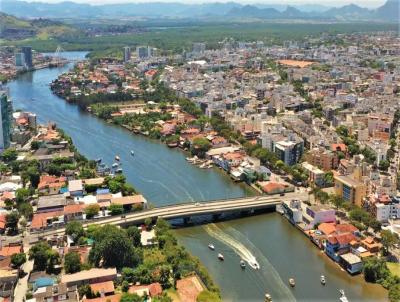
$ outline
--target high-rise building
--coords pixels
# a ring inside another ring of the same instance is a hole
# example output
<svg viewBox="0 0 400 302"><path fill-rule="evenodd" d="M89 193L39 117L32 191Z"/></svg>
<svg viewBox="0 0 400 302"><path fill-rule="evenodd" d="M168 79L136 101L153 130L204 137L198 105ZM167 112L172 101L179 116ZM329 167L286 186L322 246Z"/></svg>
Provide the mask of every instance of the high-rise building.
<svg viewBox="0 0 400 302"><path fill-rule="evenodd" d="M140 46L136 47L137 58L141 59L151 57L152 55L152 48L149 46Z"/></svg>
<svg viewBox="0 0 400 302"><path fill-rule="evenodd" d="M2 87L0 87L0 120L1 118L0 125L0 150L8 149L6 148L10 147L10 144L11 131L12 115L12 104L10 99L9 99L7 91L2 89Z"/></svg>
<svg viewBox="0 0 400 302"><path fill-rule="evenodd" d="M31 69L33 67L32 52L32 47L28 46L24 46L23 48L22 46L22 52L24 56L24 60L25 66L26 68Z"/></svg>
<svg viewBox="0 0 400 302"><path fill-rule="evenodd" d="M130 61L131 57L131 48L127 46L125 47L124 48L124 58L123 56L124 62L126 62Z"/></svg>
<svg viewBox="0 0 400 302"><path fill-rule="evenodd" d="M193 43L192 50L193 53L202 53L204 52L206 48L206 44L204 43Z"/></svg>
<svg viewBox="0 0 400 302"><path fill-rule="evenodd" d="M16 53L15 58L15 64L17 67L21 67L24 66L25 62L24 58L24 54L22 53Z"/></svg>

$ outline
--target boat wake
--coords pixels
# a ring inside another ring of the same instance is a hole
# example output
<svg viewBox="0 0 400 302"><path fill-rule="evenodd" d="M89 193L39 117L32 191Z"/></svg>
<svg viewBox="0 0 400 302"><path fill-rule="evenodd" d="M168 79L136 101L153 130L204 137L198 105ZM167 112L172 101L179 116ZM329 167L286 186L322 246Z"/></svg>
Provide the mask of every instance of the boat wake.
<svg viewBox="0 0 400 302"><path fill-rule="evenodd" d="M243 244L235 240L234 238L223 232L221 228L214 224L209 224L205 226L206 232L211 236L218 240L222 242L234 250L237 255L238 255L245 261L254 269L260 269L260 266L255 257Z"/></svg>
<svg viewBox="0 0 400 302"><path fill-rule="evenodd" d="M274 267L260 250L242 233L224 223L217 225L212 223L204 226L205 231L212 237L223 243L229 247L240 257L250 265L253 269L257 270L257 274L249 274L248 276L252 281L260 290L260 294L264 294L266 289L270 292L280 301L296 301L296 300L291 291L283 281ZM221 229L220 225L224 226Z"/></svg>

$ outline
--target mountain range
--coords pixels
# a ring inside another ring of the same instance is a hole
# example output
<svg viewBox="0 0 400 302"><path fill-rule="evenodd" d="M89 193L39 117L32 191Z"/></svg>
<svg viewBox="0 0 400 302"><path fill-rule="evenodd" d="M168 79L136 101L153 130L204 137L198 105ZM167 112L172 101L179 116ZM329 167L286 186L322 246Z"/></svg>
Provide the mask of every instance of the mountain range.
<svg viewBox="0 0 400 302"><path fill-rule="evenodd" d="M340 7L328 7L318 4L289 6L278 4L264 4L244 5L236 2L191 4L172 2L127 3L96 5L85 4L68 1L58 3L30 2L15 0L2 0L0 11L20 17L29 18L100 18L133 17L157 18L161 17L170 18L212 18L216 17L231 18L281 19L307 19L349 21L363 20L399 22L400 0L389 0L383 5L375 9L370 9L351 4Z"/></svg>

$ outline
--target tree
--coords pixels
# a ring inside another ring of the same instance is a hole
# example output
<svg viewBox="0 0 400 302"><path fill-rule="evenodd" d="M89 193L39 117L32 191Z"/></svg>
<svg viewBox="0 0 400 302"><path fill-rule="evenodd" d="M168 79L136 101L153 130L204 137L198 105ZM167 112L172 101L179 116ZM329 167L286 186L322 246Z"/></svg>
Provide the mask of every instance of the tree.
<svg viewBox="0 0 400 302"><path fill-rule="evenodd" d="M18 232L18 223L20 216L18 212L17 211L13 211L6 215L6 225L5 223L6 228L9 228L9 232L12 234L14 234Z"/></svg>
<svg viewBox="0 0 400 302"><path fill-rule="evenodd" d="M89 258L90 262L99 267L101 261L104 267L116 267L119 269L126 266L135 266L141 260L141 254L134 248L133 243L129 239L125 231L114 226L110 225L105 225L97 230L94 234L93 238L94 240L94 244L89 254Z"/></svg>
<svg viewBox="0 0 400 302"><path fill-rule="evenodd" d="M336 207L337 210L343 206L345 202L345 201L341 196L337 195L331 195L330 199L331 199L332 204Z"/></svg>
<svg viewBox="0 0 400 302"><path fill-rule="evenodd" d="M65 255L64 266L65 272L68 274L78 272L81 270L81 263L79 254L76 252L69 252Z"/></svg>
<svg viewBox="0 0 400 302"><path fill-rule="evenodd" d="M20 204L19 203L18 209L19 213L25 217L26 219L30 220L32 218L33 214L33 208L29 202L24 202Z"/></svg>
<svg viewBox="0 0 400 302"><path fill-rule="evenodd" d="M330 187L333 186L334 182L334 178L333 173L332 171L329 171L324 174L324 182L326 187Z"/></svg>
<svg viewBox="0 0 400 302"><path fill-rule="evenodd" d="M121 297L120 302L142 302L142 297L141 297L136 294L127 293L123 293Z"/></svg>
<svg viewBox="0 0 400 302"><path fill-rule="evenodd" d="M367 282L370 282L375 283L384 280L389 275L389 271L387 267L384 259L379 259L376 257L370 257L364 262L363 267L364 277Z"/></svg>
<svg viewBox="0 0 400 302"><path fill-rule="evenodd" d="M381 232L381 236L382 244L384 248L384 253L387 254L388 254L390 247L391 249L394 245L399 243L399 238L397 234L393 233L389 230L382 230Z"/></svg>
<svg viewBox="0 0 400 302"><path fill-rule="evenodd" d="M25 188L21 188L16 190L16 201L17 203L21 203L26 202L29 198L31 194L30 195L30 190Z"/></svg>
<svg viewBox="0 0 400 302"><path fill-rule="evenodd" d="M396 302L400 301L400 283L394 285L389 288L389 300L392 302Z"/></svg>
<svg viewBox="0 0 400 302"><path fill-rule="evenodd" d="M79 238L85 235L85 233L84 229L82 225L83 224L78 221L70 221L72 222L68 222L66 226L65 233L70 236L73 237L74 241L75 242L76 242L80 239Z"/></svg>
<svg viewBox="0 0 400 302"><path fill-rule="evenodd" d="M285 167L285 163L281 160L277 160L279 161L276 161L275 166L276 169L281 170Z"/></svg>
<svg viewBox="0 0 400 302"><path fill-rule="evenodd" d="M139 229L135 226L131 226L126 229L127 236L132 240L134 246L136 247L141 246L141 234Z"/></svg>
<svg viewBox="0 0 400 302"><path fill-rule="evenodd" d="M111 203L109 207L108 208L108 209L111 213L111 215L119 215L123 213L124 211L123 205L112 203Z"/></svg>
<svg viewBox="0 0 400 302"><path fill-rule="evenodd" d="M150 229L150 228L152 224L152 219L149 217L147 217L144 221L144 223L146 227L146 229Z"/></svg>
<svg viewBox="0 0 400 302"><path fill-rule="evenodd" d="M41 142L37 141L32 141L31 144L31 148L32 150L36 150L40 148Z"/></svg>
<svg viewBox="0 0 400 302"><path fill-rule="evenodd" d="M90 204L92 205L88 205L85 209L86 218L90 219L91 218L92 218L98 214L100 210L100 208L98 204Z"/></svg>
<svg viewBox="0 0 400 302"><path fill-rule="evenodd" d="M35 270L43 271L47 268L49 259L50 257L51 248L49 244L45 242L41 241L30 248L29 253L29 258L30 260L34 260L34 266Z"/></svg>
<svg viewBox="0 0 400 302"><path fill-rule="evenodd" d="M12 148L8 148L10 149L7 149L2 153L1 158L2 158L4 162L8 163L17 159L17 156L18 154L16 150Z"/></svg>
<svg viewBox="0 0 400 302"><path fill-rule="evenodd" d="M26 254L24 253L16 253L11 256L11 264L14 265L12 266L17 268L19 267L26 262Z"/></svg>
<svg viewBox="0 0 400 302"><path fill-rule="evenodd" d="M211 148L211 144L208 139L201 137L199 137L194 139L192 144L191 151L193 155L196 155L200 157L204 157L206 152Z"/></svg>
<svg viewBox="0 0 400 302"><path fill-rule="evenodd" d="M96 298L97 295L92 291L90 285L88 284L83 284L85 285L81 285L78 289L79 296L81 299L85 296L88 299Z"/></svg>
<svg viewBox="0 0 400 302"><path fill-rule="evenodd" d="M379 170L383 171L387 171L390 166L390 165L389 161L385 160L381 160L379 163Z"/></svg>

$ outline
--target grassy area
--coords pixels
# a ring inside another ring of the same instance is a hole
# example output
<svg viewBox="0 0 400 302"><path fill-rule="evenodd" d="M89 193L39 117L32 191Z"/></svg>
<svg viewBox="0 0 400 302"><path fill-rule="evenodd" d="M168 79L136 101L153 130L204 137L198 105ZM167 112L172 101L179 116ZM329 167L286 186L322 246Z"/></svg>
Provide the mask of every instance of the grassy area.
<svg viewBox="0 0 400 302"><path fill-rule="evenodd" d="M388 268L392 274L398 277L400 277L400 263L396 263L388 262L387 265Z"/></svg>

